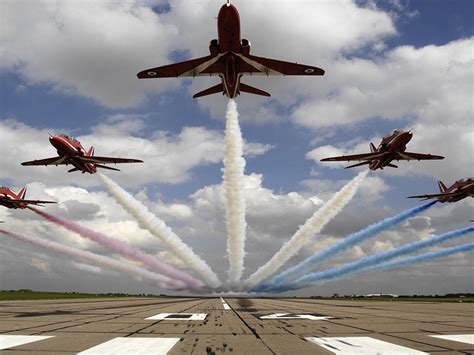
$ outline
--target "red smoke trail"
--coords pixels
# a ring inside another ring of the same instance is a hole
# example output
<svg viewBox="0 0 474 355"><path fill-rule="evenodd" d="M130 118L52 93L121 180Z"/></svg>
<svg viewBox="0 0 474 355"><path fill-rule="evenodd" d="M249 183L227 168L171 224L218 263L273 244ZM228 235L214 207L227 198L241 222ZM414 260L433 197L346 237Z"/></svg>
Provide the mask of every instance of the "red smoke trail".
<svg viewBox="0 0 474 355"><path fill-rule="evenodd" d="M162 262L155 257L149 254L143 252L130 246L126 243L118 240L113 239L102 234L81 226L75 223L59 218L38 210L32 207L28 207L34 212L46 219L73 232L74 232L85 238L92 240L111 250L143 263L148 266L159 272L167 275L173 279L179 280L185 283L188 288L196 288L204 286L205 284L184 272L178 270Z"/></svg>
<svg viewBox="0 0 474 355"><path fill-rule="evenodd" d="M163 288L172 289L176 290L181 289L186 285L183 282L171 279L169 277L153 273L145 269L116 260L111 258L61 244L47 240L26 236L24 236L1 229L0 228L0 233L18 240L31 244L53 251L70 256L77 259L86 260L113 269L136 275L154 282Z"/></svg>

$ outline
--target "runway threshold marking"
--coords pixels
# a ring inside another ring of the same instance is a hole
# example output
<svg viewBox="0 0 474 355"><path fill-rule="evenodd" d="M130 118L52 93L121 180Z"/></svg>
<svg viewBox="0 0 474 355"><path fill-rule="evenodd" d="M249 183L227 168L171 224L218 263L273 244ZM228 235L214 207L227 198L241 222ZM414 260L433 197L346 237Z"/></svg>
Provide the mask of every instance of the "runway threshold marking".
<svg viewBox="0 0 474 355"><path fill-rule="evenodd" d="M0 350L6 349L26 344L54 337L52 336L42 336L22 335L0 335Z"/></svg>
<svg viewBox="0 0 474 355"><path fill-rule="evenodd" d="M335 318L333 317L319 315L303 314L302 314L280 313L275 313L277 314L273 314L264 316L260 316L259 319L264 320L279 320L283 319L286 320L297 319L318 320L326 320Z"/></svg>
<svg viewBox="0 0 474 355"><path fill-rule="evenodd" d="M388 355L420 355L424 354L429 355L427 353L401 346L369 337L327 337L323 338L313 337L309 337L305 339L335 354L350 355L381 355L379 354Z"/></svg>
<svg viewBox="0 0 474 355"><path fill-rule="evenodd" d="M191 321L198 321L205 320L207 315L206 313L162 313L155 315L144 319L147 320L170 320Z"/></svg>
<svg viewBox="0 0 474 355"><path fill-rule="evenodd" d="M167 354L170 349L179 341L179 338L152 338L118 337L81 352L77 355L127 355L131 354L138 355L149 355L147 354L163 355Z"/></svg>
<svg viewBox="0 0 474 355"><path fill-rule="evenodd" d="M454 334L450 335L430 335L430 337L438 338L446 340L465 343L474 345L474 334Z"/></svg>

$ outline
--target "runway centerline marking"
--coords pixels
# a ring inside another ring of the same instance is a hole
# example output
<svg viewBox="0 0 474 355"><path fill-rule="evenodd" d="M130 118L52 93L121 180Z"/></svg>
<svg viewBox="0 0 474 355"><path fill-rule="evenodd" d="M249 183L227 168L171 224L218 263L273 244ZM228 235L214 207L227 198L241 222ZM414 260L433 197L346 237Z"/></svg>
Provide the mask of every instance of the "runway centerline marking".
<svg viewBox="0 0 474 355"><path fill-rule="evenodd" d="M465 343L474 345L474 334L453 334L449 335L430 335L430 337L438 338L452 341Z"/></svg>
<svg viewBox="0 0 474 355"><path fill-rule="evenodd" d="M205 320L207 315L207 313L161 313L159 314L145 318L145 320L170 320L191 321L198 321Z"/></svg>
<svg viewBox="0 0 474 355"><path fill-rule="evenodd" d="M0 350L6 349L26 344L54 337L52 336L42 336L22 335L0 335Z"/></svg>
<svg viewBox="0 0 474 355"><path fill-rule="evenodd" d="M326 337L322 338L314 337L307 337L305 339L335 354L346 355L377 355L381 354L386 355L422 355L427 353L394 344L369 337Z"/></svg>
<svg viewBox="0 0 474 355"><path fill-rule="evenodd" d="M231 308L221 296L220 298L224 308L224 310L231 310Z"/></svg>
<svg viewBox="0 0 474 355"><path fill-rule="evenodd" d="M127 354L142 355L152 354L159 355L166 355L171 348L179 341L179 338L144 338L118 337L98 345L77 354L80 355L129 355Z"/></svg>

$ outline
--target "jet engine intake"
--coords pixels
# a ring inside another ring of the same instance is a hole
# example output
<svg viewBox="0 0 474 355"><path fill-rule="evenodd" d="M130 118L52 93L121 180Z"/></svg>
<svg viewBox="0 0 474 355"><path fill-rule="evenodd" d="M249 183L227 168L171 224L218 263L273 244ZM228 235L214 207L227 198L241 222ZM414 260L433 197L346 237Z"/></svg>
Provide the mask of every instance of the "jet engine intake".
<svg viewBox="0 0 474 355"><path fill-rule="evenodd" d="M217 55L219 52L219 46L218 41L217 39L213 39L212 41L211 39L209 46L210 54L213 56Z"/></svg>
<svg viewBox="0 0 474 355"><path fill-rule="evenodd" d="M241 51L243 55L249 55L250 51L251 45L250 41L246 39L242 39L241 42Z"/></svg>

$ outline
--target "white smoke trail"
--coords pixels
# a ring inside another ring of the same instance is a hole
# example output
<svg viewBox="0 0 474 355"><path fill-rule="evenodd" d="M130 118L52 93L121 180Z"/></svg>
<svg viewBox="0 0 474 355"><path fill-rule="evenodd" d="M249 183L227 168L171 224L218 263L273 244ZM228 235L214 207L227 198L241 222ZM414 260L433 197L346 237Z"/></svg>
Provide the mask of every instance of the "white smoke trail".
<svg viewBox="0 0 474 355"><path fill-rule="evenodd" d="M242 276L245 252L244 250L246 234L244 183L244 171L246 163L243 157L243 142L238 120L238 114L236 102L231 99L228 103L226 114L225 146L223 184L225 200L226 220L228 234L227 249L229 261L229 281L231 285L236 285Z"/></svg>
<svg viewBox="0 0 474 355"><path fill-rule="evenodd" d="M194 253L192 249L187 245L160 219L151 213L143 204L132 197L129 193L124 190L109 178L99 172L99 176L108 190L120 205L136 219L142 226L148 230L155 236L159 238L169 248L171 252L196 272L205 283L214 288L218 287L221 284L217 276L207 264L207 263Z"/></svg>
<svg viewBox="0 0 474 355"><path fill-rule="evenodd" d="M294 255L316 234L320 232L328 222L338 214L342 209L354 196L361 182L367 176L367 170L360 173L347 184L328 201L315 212L282 247L266 264L262 266L253 274L249 278L245 283L248 288L252 288L260 282L268 277L275 272L287 261Z"/></svg>
<svg viewBox="0 0 474 355"><path fill-rule="evenodd" d="M110 268L131 274L134 274L157 284L162 288L175 289L180 289L185 288L185 284L183 282L174 280L168 277L151 272L145 269L116 260L111 258L58 243L43 239L21 235L0 229L0 233L18 240L69 256L78 259L84 260Z"/></svg>

